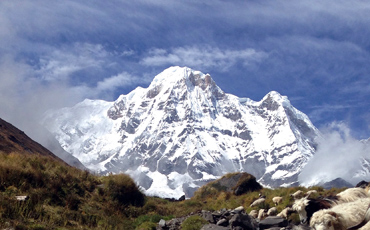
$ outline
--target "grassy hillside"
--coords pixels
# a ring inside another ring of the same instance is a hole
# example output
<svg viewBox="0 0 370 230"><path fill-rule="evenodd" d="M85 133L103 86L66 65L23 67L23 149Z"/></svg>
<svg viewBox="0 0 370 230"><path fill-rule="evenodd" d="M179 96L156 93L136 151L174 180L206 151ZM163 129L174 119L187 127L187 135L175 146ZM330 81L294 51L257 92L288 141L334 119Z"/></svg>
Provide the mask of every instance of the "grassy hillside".
<svg viewBox="0 0 370 230"><path fill-rule="evenodd" d="M131 178L126 175L112 175L104 177L99 177L69 166L57 160L47 156L13 153L8 154L0 153L0 227L14 226L18 229L52 229L61 228L110 229L125 225L125 221L130 221L130 215L126 209L130 206L144 206L145 198ZM17 201L14 196L25 195L29 197L26 201Z"/></svg>
<svg viewBox="0 0 370 230"><path fill-rule="evenodd" d="M144 196L131 178L126 175L120 175L98 176L69 166L52 157L35 154L24 154L18 152L6 153L0 151L0 228L13 227L17 229L153 229L160 219L169 219L186 215L203 209L208 210L218 210L224 208L234 208L243 205L248 213L252 209L248 205L262 193L267 197L267 203L256 208L266 208L274 206L271 199L275 196L285 197L283 203L278 206L279 211L293 202L289 195L299 189L307 192L307 188L295 188L263 189L238 196L224 190L218 190L211 183L200 189L192 199L179 202L171 202L158 198ZM330 190L326 191L317 187L321 195L336 194L339 190ZM24 195L30 196L26 201L17 201L15 196Z"/></svg>

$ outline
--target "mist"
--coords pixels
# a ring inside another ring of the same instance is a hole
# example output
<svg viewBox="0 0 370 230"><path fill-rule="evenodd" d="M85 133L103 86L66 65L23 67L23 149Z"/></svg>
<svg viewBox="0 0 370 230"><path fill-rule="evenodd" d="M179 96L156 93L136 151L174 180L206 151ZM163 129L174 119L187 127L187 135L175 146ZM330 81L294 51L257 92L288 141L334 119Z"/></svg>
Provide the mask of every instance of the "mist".
<svg viewBox="0 0 370 230"><path fill-rule="evenodd" d="M352 137L349 127L344 123L333 122L321 130L323 137L319 140L319 144L315 154L304 167L299 177L299 182L304 186L313 186L333 180L337 178L341 178L355 185L362 180L369 180L369 175L359 173L362 170L361 159L369 157L370 147L362 142Z"/></svg>
<svg viewBox="0 0 370 230"><path fill-rule="evenodd" d="M28 134L32 136L32 133L36 133L32 123L39 122L44 112L48 110L72 105L82 100L84 93L77 88L70 87L64 81L52 82L44 82L39 79L32 68L26 64L16 61L9 57L5 57L0 62L0 117L26 132Z"/></svg>

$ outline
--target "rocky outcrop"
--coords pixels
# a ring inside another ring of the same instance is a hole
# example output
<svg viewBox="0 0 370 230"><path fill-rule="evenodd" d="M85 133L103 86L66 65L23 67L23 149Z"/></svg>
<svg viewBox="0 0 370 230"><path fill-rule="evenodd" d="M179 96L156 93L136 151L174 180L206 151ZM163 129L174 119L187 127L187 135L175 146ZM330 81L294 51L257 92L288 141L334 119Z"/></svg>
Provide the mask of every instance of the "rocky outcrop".
<svg viewBox="0 0 370 230"><path fill-rule="evenodd" d="M211 182L205 185L201 188L199 190L197 193L200 193L197 195L203 196L203 192L210 190L208 189L215 190L218 192L231 192L236 195L241 195L248 192L258 191L258 190L262 189L262 186L257 182L255 177L253 175L243 172L239 173L233 173L227 174L221 178L217 180Z"/></svg>

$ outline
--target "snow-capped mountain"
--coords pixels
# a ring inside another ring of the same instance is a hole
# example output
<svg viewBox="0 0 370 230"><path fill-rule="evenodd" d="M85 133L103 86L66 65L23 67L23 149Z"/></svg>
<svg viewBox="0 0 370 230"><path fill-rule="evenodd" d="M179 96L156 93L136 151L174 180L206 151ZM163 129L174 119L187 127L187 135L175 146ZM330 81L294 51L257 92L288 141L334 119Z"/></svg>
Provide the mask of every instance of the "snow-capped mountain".
<svg viewBox="0 0 370 230"><path fill-rule="evenodd" d="M180 197L184 192L189 198L199 186L210 180L218 178L228 172L243 171L253 174L261 184L272 187L285 186L296 184L299 172L315 152L316 144L315 138L320 135L307 116L293 107L287 98L274 91L267 94L262 100L257 102L246 98L240 98L222 91L209 75L188 68L171 67L156 76L148 88L137 88L127 95L122 95L114 102L95 100L86 100L72 107L50 112L46 116L43 123L56 137L63 148L81 161L86 167L100 173L129 173L148 194L166 197Z"/></svg>

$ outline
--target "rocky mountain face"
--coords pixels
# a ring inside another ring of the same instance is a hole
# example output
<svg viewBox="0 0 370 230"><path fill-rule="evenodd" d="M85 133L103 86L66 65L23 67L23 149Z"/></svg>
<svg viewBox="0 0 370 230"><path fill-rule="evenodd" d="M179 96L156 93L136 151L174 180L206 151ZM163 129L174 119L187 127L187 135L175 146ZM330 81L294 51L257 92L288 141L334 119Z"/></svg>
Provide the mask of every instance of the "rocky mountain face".
<svg viewBox="0 0 370 230"><path fill-rule="evenodd" d="M53 133L63 148L77 158L88 168L100 173L118 173L122 172L130 174L145 191L149 195L155 195L165 197L179 197L185 193L189 198L197 188L207 182L218 178L226 173L242 171L254 175L262 185L274 187L296 185L299 172L313 154L317 145L315 139L320 135L307 116L293 107L287 98L276 92L270 92L262 100L257 102L246 98L240 98L222 91L209 75L188 68L172 67L156 76L148 88L137 88L127 95L122 95L114 102L95 100L86 100L70 108L49 112L43 121L43 125Z"/></svg>

